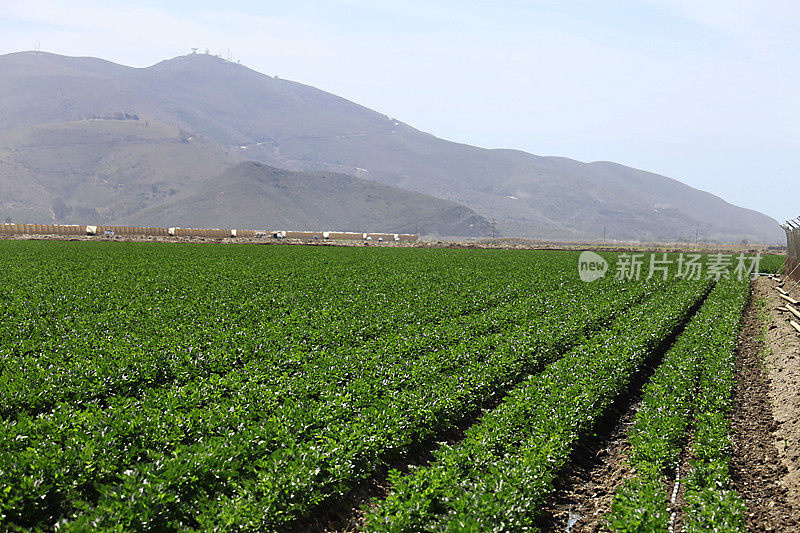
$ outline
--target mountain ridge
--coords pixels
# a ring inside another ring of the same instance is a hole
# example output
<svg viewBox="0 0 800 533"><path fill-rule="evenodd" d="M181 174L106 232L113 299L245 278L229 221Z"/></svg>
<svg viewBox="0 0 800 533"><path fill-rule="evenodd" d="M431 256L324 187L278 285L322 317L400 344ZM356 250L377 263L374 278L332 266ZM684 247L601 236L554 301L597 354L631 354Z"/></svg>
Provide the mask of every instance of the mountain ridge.
<svg viewBox="0 0 800 533"><path fill-rule="evenodd" d="M335 187L325 186L317 174L273 169L261 163L248 163L221 148L176 127L124 118L120 120L96 119L33 126L0 133L0 214L12 212L18 222L96 223L145 226L175 226L217 227L229 225L243 229L275 229L318 230L321 226L331 230L407 232L418 227L430 234L458 234L477 237L491 234L490 223L464 206L341 174ZM249 165L259 165L276 172L283 188L294 190L295 197L281 196L279 187L270 195L258 191L252 174L234 172ZM239 187L237 204L214 193L227 180L227 187ZM336 213L344 205L361 215L350 223ZM9 210L9 199L28 209ZM249 194L239 189L247 183L252 187ZM314 212L305 216L298 203ZM231 183L232 173L239 183Z"/></svg>
<svg viewBox="0 0 800 533"><path fill-rule="evenodd" d="M235 159L256 161L293 171L317 171L341 173L464 205L487 219L496 219L501 233L507 236L574 239L598 238L606 227L610 238L629 240L694 240L697 230L703 239L726 242L774 240L779 224L765 215L729 204L722 199L671 178L609 162L582 162L559 156L539 156L515 149L488 149L443 140L346 99L303 84L261 74L246 67L204 54L181 56L143 68L126 67L102 60L51 55L32 60L29 52L17 57L0 56L0 66L16 62L5 82L0 81L0 131L52 121L77 120L93 114L127 113L184 130L223 148ZM44 104L35 110L30 98L18 98L13 88L31 86L32 63L44 63L48 78L36 88L36 100ZM9 118L8 107L16 107L18 112Z"/></svg>

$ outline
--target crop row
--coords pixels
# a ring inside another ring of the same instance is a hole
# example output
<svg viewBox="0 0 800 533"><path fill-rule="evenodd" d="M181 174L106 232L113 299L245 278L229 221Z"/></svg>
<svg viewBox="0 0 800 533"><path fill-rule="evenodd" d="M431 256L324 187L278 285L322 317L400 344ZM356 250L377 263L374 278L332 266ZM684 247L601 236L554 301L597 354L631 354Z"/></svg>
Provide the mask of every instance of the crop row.
<svg viewBox="0 0 800 533"><path fill-rule="evenodd" d="M316 353L393 337L427 340L431 336L415 334L424 331L430 333L438 322L461 319L513 302L517 297L550 290L551 275L489 278L470 268L471 281L465 290L459 276L445 276L415 265L412 277L401 261L396 271L384 271L384 265L343 265L332 270L319 260L297 266L281 261L260 262L265 271L257 272L239 258L225 269L218 264L221 258L182 254L182 268L174 269L177 258L164 257L154 254L132 265L125 264L126 254L85 253L93 262L78 254L63 258L69 267L50 265L40 255L26 261L25 254L6 254L0 298L4 301L0 351L0 411L5 415L51 409L58 400L79 402L114 394L136 394L148 386L229 370L267 352L290 360L293 353ZM96 278L97 262L106 266L101 284ZM339 267L355 277L342 279ZM82 364L85 356L91 356L93 365ZM47 276L38 276L31 269L47 272ZM185 274L174 280L175 269ZM425 291L412 290L421 283ZM413 301L403 294L415 294Z"/></svg>
<svg viewBox="0 0 800 533"><path fill-rule="evenodd" d="M487 414L467 432L463 441L453 446L444 446L436 452L435 461L429 466L416 469L406 476L393 475L393 492L367 516L366 528L375 531L497 531L534 529L536 513L551 491L554 477L567 460L573 448L630 382L633 375L648 357L658 353L710 289L706 284L675 283L617 319L608 329L574 348L539 374L532 376L513 389L499 407Z"/></svg>
<svg viewBox="0 0 800 533"><path fill-rule="evenodd" d="M2 243L6 247L0 299L9 304L2 309L0 401L6 415L0 424L0 509L4 523L21 527L126 528L277 529L305 516L321 503L348 490L397 456L446 430L611 321L619 313L657 290L656 285L599 282L589 288L566 275L575 268L569 255L492 254L390 250L363 251L131 245L93 245L76 252L65 243Z"/></svg>
<svg viewBox="0 0 800 533"><path fill-rule="evenodd" d="M687 531L743 531L741 499L730 489L727 464L729 451L727 419L734 382L733 355L744 305L747 299L747 283L724 279L718 284L654 373L646 387L630 436L631 448L629 461L635 473L615 494L607 524L613 531L665 531L670 527L672 490L668 480L674 477L689 437L692 432L692 472L687 476L685 498L688 503L684 519Z"/></svg>
<svg viewBox="0 0 800 533"><path fill-rule="evenodd" d="M685 530L690 532L717 531L746 531L744 523L745 506L739 494L733 490L729 467L731 451L730 430L730 417L736 380L735 355L742 315L749 293L749 285L732 283L728 290L726 304L718 319L722 323L727 322L727 328L717 330L708 344L708 353L700 380L691 447L692 469L686 480L685 499L687 503Z"/></svg>
<svg viewBox="0 0 800 533"><path fill-rule="evenodd" d="M160 519L203 520L202 505L218 504L223 510L207 513L212 523L236 511L235 523L247 524L241 504L225 503L225 489L252 494L253 489L242 485L252 482L258 490L272 489L255 499L260 508L246 511L261 520L282 520L294 516L343 484L369 473L379 456L410 446L424 436L445 428L465 409L469 409L528 367L537 365L537 357L555 357L562 339L553 326L534 335L520 327L515 333L464 341L453 350L428 354L416 360L405 360L369 371L368 361L352 361L353 371L361 373L346 383L327 382L316 398L298 394L302 376L293 376L291 380L265 381L263 372L246 379L238 372L226 379L214 380L197 389L184 387L169 395L146 394L141 402L115 402L77 417L68 411L59 411L57 418L40 416L52 427L60 422L83 421L75 434L58 425L57 432L74 436L76 441L55 448L55 454L31 453L34 468L57 456L61 467L70 465L65 454L72 450L96 449L100 453L74 458L73 471L91 473L85 466L101 460L98 474L118 473L127 464L137 465L120 477L133 480L104 484L102 475L83 482L101 493L96 509L87 515L109 516L113 520L145 520L154 513ZM173 494L181 504L167 511L147 493L136 492L151 479L155 497ZM23 432L32 435L48 435L47 426L38 425ZM283 394L270 385L293 385L293 394ZM579 335L583 322L565 330L572 335ZM129 489L136 501L116 497ZM277 509L262 507L278 498ZM303 498L303 506L294 512L297 498ZM320 381L311 380L310 385L321 387ZM208 494L197 496L198 487ZM268 485L266 476L277 478ZM37 501L30 494L26 501ZM167 412L164 405L175 406Z"/></svg>

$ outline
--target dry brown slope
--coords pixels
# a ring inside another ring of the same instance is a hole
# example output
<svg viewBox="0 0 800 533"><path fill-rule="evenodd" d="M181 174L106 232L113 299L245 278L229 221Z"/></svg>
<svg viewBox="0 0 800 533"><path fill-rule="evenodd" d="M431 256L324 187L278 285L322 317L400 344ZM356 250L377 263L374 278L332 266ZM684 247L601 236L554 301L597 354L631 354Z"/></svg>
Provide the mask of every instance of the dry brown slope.
<svg viewBox="0 0 800 533"><path fill-rule="evenodd" d="M51 220L61 223L83 223L102 222L125 216L170 198L178 198L194 191L199 184L235 165L239 160L225 150L174 127L156 123L131 120L85 120L24 128L0 133L0 215L12 217L16 223L44 223Z"/></svg>
<svg viewBox="0 0 800 533"><path fill-rule="evenodd" d="M220 227L259 229L279 229L388 232L480 236L492 232L489 222L463 206L435 198L336 173L293 172L254 162L244 162L205 183L193 194L185 198L167 202L131 215L118 221L121 225L176 225L186 227L196 227L210 220Z"/></svg>
<svg viewBox="0 0 800 533"><path fill-rule="evenodd" d="M538 156L514 150L491 150L445 141L354 103L312 87L268 76L212 56L194 55L175 58L146 69L133 69L94 59L29 53L0 56L0 129L83 118L95 114L122 112L138 114L141 118L185 128L226 147L245 146L246 158L293 170L319 170L345 173L463 204L486 217L496 218L503 235L566 239L601 237L604 225L615 239L690 240L698 227L703 238L725 241L776 239L778 224L764 215L728 204L717 197L662 176L606 162L584 163L564 158Z"/></svg>

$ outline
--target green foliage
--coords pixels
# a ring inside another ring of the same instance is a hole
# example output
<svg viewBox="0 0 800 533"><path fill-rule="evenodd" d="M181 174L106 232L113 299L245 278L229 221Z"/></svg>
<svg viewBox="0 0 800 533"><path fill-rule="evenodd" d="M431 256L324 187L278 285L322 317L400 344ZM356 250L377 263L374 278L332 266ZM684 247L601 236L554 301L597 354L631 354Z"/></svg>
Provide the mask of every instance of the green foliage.
<svg viewBox="0 0 800 533"><path fill-rule="evenodd" d="M710 288L709 282L617 282L611 276L588 285L577 280L576 254L553 252L81 243L4 242L0 246L0 524L8 530L131 530L274 531L294 528L326 504L468 419L481 415L460 444L438 448L432 465L392 476L394 491L367 519L368 528L385 531L498 531L535 529L535 515L573 449L623 391L645 360L660 351ZM711 390L728 386L729 361L700 372L710 342L664 366L709 390L695 409L679 382L662 384L679 406L675 413L647 410L655 433L679 443L692 412L700 413L697 456L697 490L687 494L702 510L696 524L735 523L725 478L726 428L723 415L730 399ZM637 451L637 472L653 464L654 480L676 459L674 449L664 443ZM664 499L658 484L642 480L626 489L629 501ZM650 508L626 520L641 527L663 523L664 513ZM650 440L644 428L636 439Z"/></svg>
<svg viewBox="0 0 800 533"><path fill-rule="evenodd" d="M706 285L677 283L667 287L613 322L610 327L570 351L539 374L528 378L513 390L498 408L486 414L479 423L469 429L463 441L456 446L440 448L432 466L414 470L407 476L397 480L390 495L366 518L367 529L377 531L500 531L533 529L536 512L552 489L553 478L567 460L572 449L629 383L632 376L647 357L663 344L707 290Z"/></svg>
<svg viewBox="0 0 800 533"><path fill-rule="evenodd" d="M668 497L659 476L645 476L641 475L623 483L622 487L615 493L607 523L608 528L613 531L624 532L662 532L668 530L669 520L669 513L666 503Z"/></svg>
<svg viewBox="0 0 800 533"><path fill-rule="evenodd" d="M783 269L786 259L786 255L766 254L761 257L760 271L766 273L778 273Z"/></svg>
<svg viewBox="0 0 800 533"><path fill-rule="evenodd" d="M68 529L283 529L423 442L447 430L608 325L613 318L654 290L654 285L604 281L588 286L575 279L575 254L430 250L2 242L0 349L0 516L10 526Z"/></svg>
<svg viewBox="0 0 800 533"><path fill-rule="evenodd" d="M740 496L733 490L729 470L730 451L731 451L729 414L732 406L736 376L735 367L735 353L743 309L749 296L749 286L730 282L726 286L727 293L725 317L728 323L728 331L719 333L715 357L707 357L701 377L694 423L695 431L692 448L694 458L691 475L687 478L685 499L687 503L686 530L691 532L710 531L746 531L743 517L746 509Z"/></svg>
<svg viewBox="0 0 800 533"><path fill-rule="evenodd" d="M692 470L687 479L687 486L685 497L688 506L685 527L686 532L745 532L744 515L746 508L739 494L732 490L727 459L713 461L695 462Z"/></svg>
<svg viewBox="0 0 800 533"><path fill-rule="evenodd" d="M721 527L720 531L739 530L736 525L741 523L743 506L737 495L730 490L730 481L727 475L727 458L729 454L727 415L729 411L734 378L733 357L743 309L747 299L749 283L734 280L724 280L718 283L702 307L685 329L647 384L630 438L632 448L629 460L637 475L618 489L607 522L612 531L664 531L667 526L669 497L665 485L686 445L687 433L693 423L693 469L686 481L686 520L688 531L706 531Z"/></svg>

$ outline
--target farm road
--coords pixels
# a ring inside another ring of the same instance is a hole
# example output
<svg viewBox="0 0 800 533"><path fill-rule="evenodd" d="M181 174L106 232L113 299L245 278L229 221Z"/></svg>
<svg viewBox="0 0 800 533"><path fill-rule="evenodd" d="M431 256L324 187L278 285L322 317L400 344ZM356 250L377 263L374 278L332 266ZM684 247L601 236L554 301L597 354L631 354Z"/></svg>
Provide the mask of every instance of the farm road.
<svg viewBox="0 0 800 533"><path fill-rule="evenodd" d="M753 285L751 302L746 311L737 360L739 378L735 398L732 426L733 447L732 476L736 489L743 497L748 508L746 518L748 527L754 531L800 531L800 337L789 325L787 314L776 309L784 304L775 288L775 282L767 278L758 278Z"/></svg>

